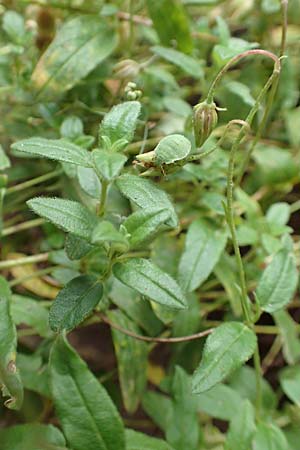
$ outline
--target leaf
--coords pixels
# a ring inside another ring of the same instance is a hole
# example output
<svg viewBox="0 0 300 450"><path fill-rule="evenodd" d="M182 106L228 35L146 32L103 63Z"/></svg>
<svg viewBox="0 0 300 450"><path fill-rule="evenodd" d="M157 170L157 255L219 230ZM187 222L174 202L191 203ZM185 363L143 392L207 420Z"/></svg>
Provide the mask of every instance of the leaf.
<svg viewBox="0 0 300 450"><path fill-rule="evenodd" d="M133 248L138 248L142 245L151 242L165 223L167 222L170 217L170 209L150 208L136 211L125 220L123 224L127 231L130 235L129 239L130 247Z"/></svg>
<svg viewBox="0 0 300 450"><path fill-rule="evenodd" d="M225 450L249 450L251 447L251 442L256 428L255 423L255 414L254 409L252 405L248 400L244 400L240 405L238 409L239 413L234 415L230 423L230 424L225 443Z"/></svg>
<svg viewBox="0 0 300 450"><path fill-rule="evenodd" d="M33 329L39 335L43 337L48 337L52 335L51 331L48 324L48 312L46 308L41 305L38 301L31 298L20 295L13 295L11 301L11 313L13 320L16 325L25 324Z"/></svg>
<svg viewBox="0 0 300 450"><path fill-rule="evenodd" d="M300 405L300 365L295 366L287 367L281 370L279 380L280 378L280 383L283 390L287 397L299 407Z"/></svg>
<svg viewBox="0 0 300 450"><path fill-rule="evenodd" d="M91 213L88 209L79 203L74 201L57 198L37 197L27 201L27 205L37 214L53 223L58 227L67 232L69 232L83 239L90 240L94 227L97 223L97 219L95 215Z"/></svg>
<svg viewBox="0 0 300 450"><path fill-rule="evenodd" d="M125 429L126 441L126 450L173 450L171 446L164 441L160 439L154 438L139 432L129 429Z"/></svg>
<svg viewBox="0 0 300 450"><path fill-rule="evenodd" d="M273 424L260 423L257 427L257 430L254 436L253 442L252 446L253 450L289 450L289 446L287 441L283 433L280 428Z"/></svg>
<svg viewBox="0 0 300 450"><path fill-rule="evenodd" d="M21 408L23 400L23 388L21 379L16 364L16 354L17 338L16 329L13 323L10 310L11 293L8 284L4 278L0 276L0 383L2 386L2 396L9 397L4 403L7 408L18 410Z"/></svg>
<svg viewBox="0 0 300 450"><path fill-rule="evenodd" d="M97 200L99 200L101 195L102 186L98 175L94 169L80 166L78 167L77 168L77 177L79 184L83 191L89 195L91 197Z"/></svg>
<svg viewBox="0 0 300 450"><path fill-rule="evenodd" d="M101 62L112 53L117 44L117 37L113 30L107 26L103 18L96 15L83 15L72 19L65 23L59 30L54 39L49 46L40 59L32 75L32 83L37 92L38 96L51 100L56 95L70 89L90 72Z"/></svg>
<svg viewBox="0 0 300 450"><path fill-rule="evenodd" d="M193 44L188 19L183 6L179 0L147 0L147 5L149 13L154 25L154 27L159 37L162 44L167 46L176 41L178 49L186 53L190 53L193 48Z"/></svg>
<svg viewBox="0 0 300 450"><path fill-rule="evenodd" d="M26 30L25 29L25 23L24 19L21 14L16 13L18 12L8 10L4 13L2 23L2 27L7 34L13 42L20 45L24 44Z"/></svg>
<svg viewBox="0 0 300 450"><path fill-rule="evenodd" d="M227 239L227 234L224 230L217 228L214 224L199 218L190 225L186 238L185 249L181 257L178 270L178 279L183 289L189 292L194 290L197 288L206 280L213 270L219 259L225 247Z"/></svg>
<svg viewBox="0 0 300 450"><path fill-rule="evenodd" d="M234 257L229 255L228 253L224 252L221 256L218 262L214 268L214 273L220 282L223 286L230 301L231 307L234 313L237 317L241 316L242 312L240 297L241 293L240 292L236 265L236 261Z"/></svg>
<svg viewBox="0 0 300 450"><path fill-rule="evenodd" d="M110 139L111 144L113 144L120 139L125 139L128 143L132 141L137 124L138 118L140 114L141 108L141 104L137 101L129 101L117 105L112 108L104 117L100 125L99 134L100 137L105 136Z"/></svg>
<svg viewBox="0 0 300 450"><path fill-rule="evenodd" d="M95 169L99 177L107 181L111 181L118 176L124 165L127 159L125 155L114 152L114 153L104 150L96 149L92 152L92 156L94 163Z"/></svg>
<svg viewBox="0 0 300 450"><path fill-rule="evenodd" d="M293 297L298 283L298 273L294 254L290 252L287 248L284 248L275 254L271 262L264 271L259 281L256 291L256 295L262 310L270 313L279 310L289 303Z"/></svg>
<svg viewBox="0 0 300 450"><path fill-rule="evenodd" d="M207 391L199 394L197 396L198 411L203 412L214 418L215 418L227 421L234 419L236 415L236 411L239 410L241 404L243 400L239 393L230 387L222 383L216 385Z"/></svg>
<svg viewBox="0 0 300 450"><path fill-rule="evenodd" d="M202 67L201 62L190 56L178 51L171 48L159 46L151 47L151 51L156 55L157 55L178 67L183 71L194 78L198 79L203 78L204 73Z"/></svg>
<svg viewBox="0 0 300 450"><path fill-rule="evenodd" d="M12 144L11 149L29 154L35 157L39 157L73 164L85 167L92 167L91 155L88 151L72 143L62 139L54 140L38 137L35 137L27 139L21 140Z"/></svg>
<svg viewBox="0 0 300 450"><path fill-rule="evenodd" d="M11 165L10 161L3 148L1 144L0 146L0 171L7 169L8 169Z"/></svg>
<svg viewBox="0 0 300 450"><path fill-rule="evenodd" d="M65 244L65 250L67 255L70 260L77 260L88 254L94 247L91 245L85 240L72 234L68 234L66 237Z"/></svg>
<svg viewBox="0 0 300 450"><path fill-rule="evenodd" d="M199 366L193 374L192 386L194 394L204 392L210 389L218 383L222 381L236 369L249 359L252 355L256 346L256 337L253 331L243 324L238 322L227 322L215 329L208 337L205 344L201 361Z"/></svg>
<svg viewBox="0 0 300 450"><path fill-rule="evenodd" d="M38 355L39 349L35 353L31 354L22 354L18 353L17 358L17 363L20 373L24 388L30 390L50 399L51 397L49 382L49 375L48 364L42 361L42 357Z"/></svg>
<svg viewBox="0 0 300 450"><path fill-rule="evenodd" d="M96 276L92 275L82 275L72 279L72 280L60 291L53 304L50 310L49 317L49 321L51 329L56 332L60 332L63 330L70 330L74 328L84 320L88 316L89 316L101 299L103 294L103 287Z"/></svg>
<svg viewBox="0 0 300 450"><path fill-rule="evenodd" d="M253 154L253 157L258 167L256 175L263 186L264 185L274 186L279 183L291 182L296 177L298 177L298 169L291 153L286 149L262 145L257 147Z"/></svg>
<svg viewBox="0 0 300 450"><path fill-rule="evenodd" d="M176 282L171 276L164 272L150 261L142 258L133 258L122 263L114 264L113 271L115 277L128 286L133 288L141 294L160 304L176 309L183 309L187 307L186 300L180 288Z"/></svg>
<svg viewBox="0 0 300 450"><path fill-rule="evenodd" d="M178 219L174 207L166 193L155 185L152 181L136 176L128 174L123 174L116 182L117 186L123 195L131 200L138 206L143 209L155 208L168 209L170 212L170 218L166 223L171 227L176 227L178 224Z"/></svg>
<svg viewBox="0 0 300 450"><path fill-rule="evenodd" d="M178 134L175 134L164 137L159 143L154 150L155 160L156 165L171 164L177 161L184 159L190 152L191 148L191 144L189 140L183 136Z"/></svg>
<svg viewBox="0 0 300 450"><path fill-rule="evenodd" d="M69 344L61 334L54 343L50 357L50 372L54 404L69 446L74 450L125 450L125 439L122 421L115 406L105 390L89 370L86 364Z"/></svg>
<svg viewBox="0 0 300 450"><path fill-rule="evenodd" d="M145 342L139 341L120 332L112 328L112 336L118 364L118 370L121 389L123 399L126 410L130 413L134 413L139 405L140 399L145 389L147 378L146 374L147 368L148 347ZM112 322L134 333L140 334L139 328L119 310L108 312L108 316Z"/></svg>
<svg viewBox="0 0 300 450"><path fill-rule="evenodd" d="M60 430L52 425L34 424L27 424L25 425L17 425L1 429L0 432L1 450L10 450L14 449L19 450L67 450L64 437Z"/></svg>
<svg viewBox="0 0 300 450"><path fill-rule="evenodd" d="M173 413L172 410L173 409L172 402L170 398L155 391L147 391L144 395L142 401L142 405L143 409L151 418L156 425L162 430L166 432L167 427Z"/></svg>
<svg viewBox="0 0 300 450"><path fill-rule="evenodd" d="M108 221L101 221L95 226L92 236L92 243L95 244L102 245L106 243L117 244L119 250L123 249L125 252L128 248L128 243L126 238L121 232L116 229L112 223Z"/></svg>
<svg viewBox="0 0 300 450"><path fill-rule="evenodd" d="M279 329L283 344L283 353L284 357L288 364L295 364L300 358L300 343L298 330L298 326L291 317L287 311L281 310L272 314Z"/></svg>

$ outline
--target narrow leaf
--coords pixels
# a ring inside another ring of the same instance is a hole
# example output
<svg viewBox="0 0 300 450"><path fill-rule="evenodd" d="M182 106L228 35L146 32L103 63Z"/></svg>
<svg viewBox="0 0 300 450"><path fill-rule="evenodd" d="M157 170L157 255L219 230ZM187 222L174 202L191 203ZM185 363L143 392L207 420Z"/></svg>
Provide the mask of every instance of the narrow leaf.
<svg viewBox="0 0 300 450"><path fill-rule="evenodd" d="M58 336L53 346L50 358L50 371L53 397L56 410L69 446L74 450L125 450L125 436L122 422L115 406L105 390L89 370L86 364L69 344L63 336Z"/></svg>
<svg viewBox="0 0 300 450"><path fill-rule="evenodd" d="M61 291L60 291L53 304L50 310L49 318L49 322L52 330L57 332L64 330L70 330L74 328L84 320L93 310L102 298L103 292L103 287L96 276L92 275L82 275L72 279Z"/></svg>
<svg viewBox="0 0 300 450"><path fill-rule="evenodd" d="M88 209L79 203L74 201L57 198L52 198L36 197L27 202L28 206L37 214L53 223L58 227L79 237L90 241L95 224L96 226L97 218Z"/></svg>
<svg viewBox="0 0 300 450"><path fill-rule="evenodd" d="M194 393L199 393L207 391L218 383L222 381L251 357L256 347L256 337L253 331L243 324L238 322L227 322L216 328L213 332L207 339L204 347L203 354L200 364L193 375L192 387Z"/></svg>
<svg viewBox="0 0 300 450"><path fill-rule="evenodd" d="M122 263L118 263L114 265L113 270L114 275L123 283L156 302L174 309L183 309L187 307L186 299L177 283L171 276L164 272L150 261L142 258L134 258Z"/></svg>
<svg viewBox="0 0 300 450"><path fill-rule="evenodd" d="M16 366L16 354L17 338L16 329L12 321L10 309L11 293L8 284L4 278L0 277L0 382L2 386L2 396L9 397L4 404L10 409L20 409L23 401L23 388L19 372Z"/></svg>
<svg viewBox="0 0 300 450"><path fill-rule="evenodd" d="M151 48L152 52L157 55L178 67L183 71L194 78L198 79L203 77L204 73L201 64L201 62L190 56L171 48L159 46L155 46Z"/></svg>
<svg viewBox="0 0 300 450"><path fill-rule="evenodd" d="M14 143L11 147L12 149L29 154L35 157L47 158L53 160L70 163L85 167L92 167L91 155L88 151L72 143L62 139L54 140L38 137L32 137L34 138L25 139Z"/></svg>

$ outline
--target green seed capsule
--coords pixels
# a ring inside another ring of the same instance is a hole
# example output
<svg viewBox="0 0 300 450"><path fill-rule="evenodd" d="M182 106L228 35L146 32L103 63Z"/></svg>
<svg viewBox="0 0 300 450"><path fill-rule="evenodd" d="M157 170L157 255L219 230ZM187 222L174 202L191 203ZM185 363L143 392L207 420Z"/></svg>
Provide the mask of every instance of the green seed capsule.
<svg viewBox="0 0 300 450"><path fill-rule="evenodd" d="M193 124L195 136L195 140L197 147L200 147L208 138L213 130L216 126L218 121L218 117L215 102L209 103L205 101L196 105L193 109Z"/></svg>

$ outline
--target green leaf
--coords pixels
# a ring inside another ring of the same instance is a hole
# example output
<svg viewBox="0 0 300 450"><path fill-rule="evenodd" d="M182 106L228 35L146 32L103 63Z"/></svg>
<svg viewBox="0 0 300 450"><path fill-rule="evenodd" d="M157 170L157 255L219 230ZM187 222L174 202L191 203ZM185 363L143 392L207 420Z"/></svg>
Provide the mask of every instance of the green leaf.
<svg viewBox="0 0 300 450"><path fill-rule="evenodd" d="M190 53L193 48L193 44L188 19L180 0L147 0L147 5L149 13L154 25L154 27L159 37L162 44L167 46L176 41L178 49L186 53Z"/></svg>
<svg viewBox="0 0 300 450"><path fill-rule="evenodd" d="M236 369L249 359L252 355L256 346L256 337L253 331L243 324L238 322L227 322L215 329L207 339L204 347L202 359L200 364L193 375L192 387L194 393L199 393L204 392L210 389L218 383L222 381Z"/></svg>
<svg viewBox="0 0 300 450"><path fill-rule="evenodd" d="M83 239L90 240L94 228L97 222L97 218L85 207L79 203L74 201L57 198L51 198L37 197L27 201L27 205L37 214L53 223L58 227L67 232L69 232Z"/></svg>
<svg viewBox="0 0 300 450"><path fill-rule="evenodd" d="M106 243L110 243L117 244L119 249L124 251L128 249L128 242L125 236L121 232L117 230L111 222L107 221L101 221L95 226L92 236L92 243L102 245Z"/></svg>
<svg viewBox="0 0 300 450"><path fill-rule="evenodd" d="M144 395L142 401L142 405L144 410L151 418L156 425L165 432L166 432L168 424L171 419L173 412L173 407L172 402L170 398L157 392L153 391L147 391Z"/></svg>
<svg viewBox="0 0 300 450"><path fill-rule="evenodd" d="M154 438L139 432L129 429L125 429L126 441L126 450L173 450L171 446L164 441L160 439Z"/></svg>
<svg viewBox="0 0 300 450"><path fill-rule="evenodd" d="M158 267L148 260L140 258L133 258L122 263L114 264L113 271L115 277L128 286L131 287L143 295L160 304L175 309L183 309L187 307L187 302L179 286L173 278Z"/></svg>
<svg viewBox="0 0 300 450"><path fill-rule="evenodd" d="M115 406L105 390L89 370L86 364L69 344L61 334L54 343L50 357L50 371L53 397L56 411L69 446L74 450L125 450L125 436L122 421Z"/></svg>
<svg viewBox="0 0 300 450"><path fill-rule="evenodd" d="M38 137L32 137L34 138L25 139L14 143L11 147L14 150L32 155L32 156L46 158L57 161L70 163L85 167L92 167L91 156L88 151L72 143L62 139L54 140Z"/></svg>
<svg viewBox="0 0 300 450"><path fill-rule="evenodd" d="M263 186L264 185L275 185L279 183L291 182L291 180L298 176L298 169L292 154L286 149L262 145L257 147L253 154L253 157L258 167L256 175Z"/></svg>
<svg viewBox="0 0 300 450"><path fill-rule="evenodd" d="M34 424L27 424L25 425L17 425L1 429L0 432L1 450L67 450L66 443L63 435L60 430L52 425Z"/></svg>
<svg viewBox="0 0 300 450"><path fill-rule="evenodd" d="M38 354L39 348L36 353L30 354L22 354L18 353L17 358L17 363L20 373L24 388L30 390L50 399L51 397L49 382L49 375L48 364L44 363L41 356Z"/></svg>
<svg viewBox="0 0 300 450"><path fill-rule="evenodd" d="M114 152L114 153L104 150L96 149L92 152L92 156L94 163L95 169L99 177L107 181L111 181L118 176L124 165L127 160L127 156Z"/></svg>
<svg viewBox="0 0 300 450"><path fill-rule="evenodd" d="M83 191L89 195L91 197L97 200L99 200L101 196L101 192L102 188L101 183L99 179L99 177L95 170L92 168L88 168L80 166L78 167L77 168L77 177L79 184Z"/></svg>
<svg viewBox="0 0 300 450"><path fill-rule="evenodd" d="M70 260L77 260L88 254L94 247L91 245L85 240L79 237L72 234L68 234L66 237L65 244L65 250L67 255Z"/></svg>
<svg viewBox="0 0 300 450"><path fill-rule="evenodd" d="M146 245L147 243L151 242L165 223L169 220L170 216L170 209L150 208L146 209L139 210L134 213L127 218L123 223L123 224L127 231L130 235L129 239L130 247L133 248L138 248L142 245Z"/></svg>
<svg viewBox="0 0 300 450"><path fill-rule="evenodd" d="M288 364L295 364L300 358L300 344L298 328L298 323L297 325L287 311L281 310L272 314L278 327L282 339L283 347L283 354L285 359Z"/></svg>
<svg viewBox="0 0 300 450"><path fill-rule="evenodd" d="M116 183L119 189L124 196L128 198L141 208L144 209L155 208L168 209L170 212L170 218L166 223L171 227L176 227L178 224L178 219L174 207L166 193L158 187L151 181L140 177L128 174L125 174L118 178Z"/></svg>
<svg viewBox="0 0 300 450"><path fill-rule="evenodd" d="M280 373L280 383L283 390L287 397L299 407L300 405L300 365L289 367L284 368Z"/></svg>
<svg viewBox="0 0 300 450"><path fill-rule="evenodd" d="M197 395L198 409L199 412L203 412L214 418L215 418L227 421L234 419L237 410L239 409L243 399L235 390L224 384L219 383L212 388L205 392L201 393Z"/></svg>
<svg viewBox="0 0 300 450"><path fill-rule="evenodd" d="M60 133L62 137L68 139L72 140L84 135L84 129L82 120L78 117L73 115L64 119L60 128Z"/></svg>
<svg viewBox="0 0 300 450"><path fill-rule="evenodd" d="M271 262L264 271L260 279L256 290L256 294L262 310L270 313L279 310L289 303L293 297L298 283L298 273L294 254L290 252L287 248L284 248L275 254Z"/></svg>
<svg viewBox="0 0 300 450"><path fill-rule="evenodd" d="M231 420L225 443L225 450L249 450L251 447L251 442L256 428L255 423L255 414L254 409L252 405L248 400L244 400L240 405L237 410L239 414L235 414Z"/></svg>
<svg viewBox="0 0 300 450"><path fill-rule="evenodd" d="M194 78L198 79L203 77L204 74L201 62L192 57L171 48L164 47L160 46L151 47L151 51L156 55L157 55L180 68L183 71Z"/></svg>
<svg viewBox="0 0 300 450"><path fill-rule="evenodd" d="M6 11L3 16L2 23L2 27L12 41L20 45L24 44L25 33L26 33L25 27L25 23L24 19L21 14L14 11Z"/></svg>
<svg viewBox="0 0 300 450"><path fill-rule="evenodd" d="M19 295L13 295L11 301L11 313L13 320L16 325L25 324L33 329L39 335L43 337L50 337L52 334L49 328L48 319L48 313L47 309L40 304L37 300L27 297Z"/></svg>
<svg viewBox="0 0 300 450"><path fill-rule="evenodd" d="M191 148L191 144L189 140L183 136L178 134L175 134L164 137L159 143L154 150L155 160L156 165L171 164L177 161L184 159L190 152Z"/></svg>
<svg viewBox="0 0 300 450"><path fill-rule="evenodd" d="M10 409L20 410L23 400L23 388L21 379L16 364L16 354L17 338L16 329L13 323L10 310L11 294L8 284L4 278L0 277L0 382L2 386L2 396L9 397L4 404Z"/></svg>
<svg viewBox="0 0 300 450"><path fill-rule="evenodd" d="M225 247L227 239L227 233L223 230L211 223L202 219L198 219L190 225L186 238L185 249L180 260L178 272L178 279L183 289L189 292L194 290L197 288L206 280L213 270L219 259Z"/></svg>
<svg viewBox="0 0 300 450"><path fill-rule="evenodd" d="M214 268L214 273L219 280L223 286L228 296L230 301L231 307L235 316L239 317L242 313L241 302L241 293L239 287L237 270L236 265L236 261L234 257L229 255L225 252L221 256L218 263Z"/></svg>
<svg viewBox="0 0 300 450"><path fill-rule="evenodd" d="M11 166L10 161L3 148L1 144L0 146L0 171L4 170L10 167Z"/></svg>
<svg viewBox="0 0 300 450"><path fill-rule="evenodd" d="M117 105L112 108L104 117L100 125L99 134L100 137L105 136L110 139L111 144L113 144L120 139L125 139L128 143L132 141L137 124L138 118L140 114L141 108L141 104L137 101L129 101Z"/></svg>
<svg viewBox="0 0 300 450"><path fill-rule="evenodd" d="M254 450L289 450L289 446L287 441L283 433L280 428L273 424L260 423L257 427L257 430L254 436L252 445Z"/></svg>
<svg viewBox="0 0 300 450"><path fill-rule="evenodd" d="M118 363L118 370L121 389L123 399L126 410L130 413L134 413L138 406L146 385L147 379L147 367L148 347L146 343L135 339L124 334L113 328L111 328L113 341ZM111 321L119 326L137 334L141 334L139 328L128 318L120 311L111 311L107 314Z"/></svg>
<svg viewBox="0 0 300 450"><path fill-rule="evenodd" d="M112 53L117 44L117 39L116 35L112 29L106 25L102 18L96 15L83 15L72 19L65 23L59 30L54 39L49 46L40 59L32 75L32 83L38 95L50 100L56 95L70 89L90 72L101 62Z"/></svg>
<svg viewBox="0 0 300 450"><path fill-rule="evenodd" d="M53 331L60 332L63 330L70 330L74 328L84 320L88 316L89 316L101 299L103 294L103 287L96 276L92 275L81 275L71 280L58 294L50 310L49 319L50 326Z"/></svg>

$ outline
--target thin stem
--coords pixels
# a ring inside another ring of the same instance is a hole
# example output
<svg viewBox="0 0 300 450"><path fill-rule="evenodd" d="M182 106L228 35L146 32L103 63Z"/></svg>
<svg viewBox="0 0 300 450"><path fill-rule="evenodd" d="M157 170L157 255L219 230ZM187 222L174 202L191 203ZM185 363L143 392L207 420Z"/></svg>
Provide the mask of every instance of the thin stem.
<svg viewBox="0 0 300 450"><path fill-rule="evenodd" d="M11 260L8 260L0 262L0 270L8 269L13 267L17 267L17 266L47 261L49 257L49 252L45 253L29 256L19 258Z"/></svg>
<svg viewBox="0 0 300 450"><path fill-rule="evenodd" d="M98 214L100 217L104 215L106 201L108 188L109 183L107 181L103 180L101 184L101 194L99 208L98 210Z"/></svg>
<svg viewBox="0 0 300 450"><path fill-rule="evenodd" d="M37 177L11 187L7 188L6 192L6 196L7 195L26 189L35 185L49 180L58 176L62 173L62 169L59 169Z"/></svg>
<svg viewBox="0 0 300 450"><path fill-rule="evenodd" d="M3 229L2 233L2 237L14 234L24 230L39 226L46 222L45 221L45 220L41 218L37 218L39 219L35 219L18 224Z"/></svg>
<svg viewBox="0 0 300 450"><path fill-rule="evenodd" d="M170 343L175 343L186 342L198 339L206 336L213 332L213 329L209 329L198 333L186 336L170 338L149 337L137 334L126 329L112 322L105 316L101 313L97 313L103 322L107 324L112 328L116 329L122 333L135 339L147 342Z"/></svg>

